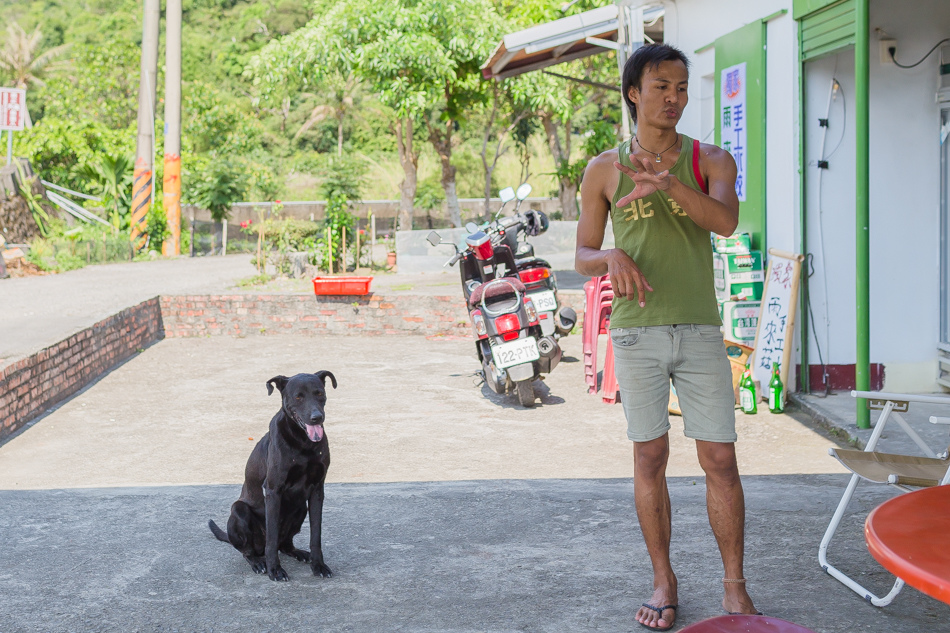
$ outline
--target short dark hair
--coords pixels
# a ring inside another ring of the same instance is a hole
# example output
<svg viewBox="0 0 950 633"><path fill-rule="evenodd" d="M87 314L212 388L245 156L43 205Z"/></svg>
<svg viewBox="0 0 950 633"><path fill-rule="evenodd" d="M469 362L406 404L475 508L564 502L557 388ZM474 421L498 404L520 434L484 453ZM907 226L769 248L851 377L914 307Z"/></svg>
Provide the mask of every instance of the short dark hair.
<svg viewBox="0 0 950 633"><path fill-rule="evenodd" d="M686 67L688 72L690 64L688 59L684 53L676 47L666 44L653 44L639 47L625 63L622 75L622 97L630 111L635 124L637 120L636 106L630 99L628 95L630 87L640 88L643 75L647 68L655 68L661 63L667 61L681 61Z"/></svg>

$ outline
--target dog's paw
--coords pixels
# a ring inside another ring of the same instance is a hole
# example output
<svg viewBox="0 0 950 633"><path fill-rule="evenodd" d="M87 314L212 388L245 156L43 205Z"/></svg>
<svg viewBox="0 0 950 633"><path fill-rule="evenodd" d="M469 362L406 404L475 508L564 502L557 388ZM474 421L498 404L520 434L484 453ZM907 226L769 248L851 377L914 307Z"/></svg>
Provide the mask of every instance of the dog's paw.
<svg viewBox="0 0 950 633"><path fill-rule="evenodd" d="M289 576L282 567L279 565L268 571L268 576L271 580L278 581L289 581Z"/></svg>
<svg viewBox="0 0 950 633"><path fill-rule="evenodd" d="M255 557L245 556L245 558L251 566L253 571L257 574L263 574L267 572L266 564L263 557Z"/></svg>
<svg viewBox="0 0 950 633"><path fill-rule="evenodd" d="M329 567L325 564L321 562L311 562L311 568L314 576L321 576L325 578L329 578L332 577L332 572Z"/></svg>
<svg viewBox="0 0 950 633"><path fill-rule="evenodd" d="M295 548L292 552L289 552L290 555L294 557L298 561L308 563L310 563L312 559L309 551L298 549Z"/></svg>

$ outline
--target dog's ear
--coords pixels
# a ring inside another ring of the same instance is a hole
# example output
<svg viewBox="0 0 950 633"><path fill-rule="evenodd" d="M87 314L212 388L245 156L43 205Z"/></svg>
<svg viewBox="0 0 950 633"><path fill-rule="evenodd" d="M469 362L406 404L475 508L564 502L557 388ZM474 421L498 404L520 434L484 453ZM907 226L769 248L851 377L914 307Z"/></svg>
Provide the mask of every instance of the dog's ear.
<svg viewBox="0 0 950 633"><path fill-rule="evenodd" d="M337 387L337 382L334 376L330 371L323 370L315 373L314 375L325 383L326 378L328 375L331 380L334 389L338 388Z"/></svg>
<svg viewBox="0 0 950 633"><path fill-rule="evenodd" d="M282 392L286 385L289 379L285 376L279 375L274 377L267 381L266 385L267 387L268 395L272 394L274 386L276 386L278 390Z"/></svg>

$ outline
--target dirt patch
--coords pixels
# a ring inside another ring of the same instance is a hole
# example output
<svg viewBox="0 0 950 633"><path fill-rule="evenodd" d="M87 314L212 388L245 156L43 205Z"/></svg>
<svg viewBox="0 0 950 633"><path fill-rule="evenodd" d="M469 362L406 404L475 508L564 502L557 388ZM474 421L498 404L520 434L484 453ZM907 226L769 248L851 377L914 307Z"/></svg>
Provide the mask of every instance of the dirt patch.
<svg viewBox="0 0 950 633"><path fill-rule="evenodd" d="M22 258L6 262L7 273L13 278L40 276L52 274L52 271L47 271L32 263Z"/></svg>

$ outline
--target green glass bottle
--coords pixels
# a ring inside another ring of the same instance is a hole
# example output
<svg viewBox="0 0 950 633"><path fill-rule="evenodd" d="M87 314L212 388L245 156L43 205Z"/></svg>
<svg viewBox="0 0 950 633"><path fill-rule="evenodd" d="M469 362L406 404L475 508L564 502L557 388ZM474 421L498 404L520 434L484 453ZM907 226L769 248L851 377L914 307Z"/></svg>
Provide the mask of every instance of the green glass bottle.
<svg viewBox="0 0 950 633"><path fill-rule="evenodd" d="M757 402L755 384L752 378L752 374L749 363L747 363L741 379L739 387L740 403L742 411L746 414L755 414L757 411Z"/></svg>
<svg viewBox="0 0 950 633"><path fill-rule="evenodd" d="M780 377L779 367L780 363L773 363L772 370L772 376L769 385L769 410L773 413L784 413L783 396L784 386Z"/></svg>

